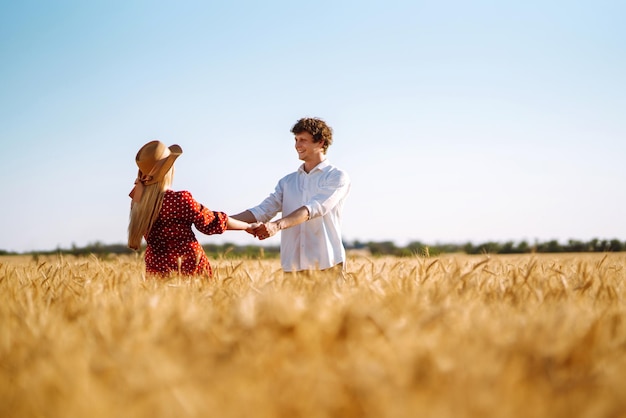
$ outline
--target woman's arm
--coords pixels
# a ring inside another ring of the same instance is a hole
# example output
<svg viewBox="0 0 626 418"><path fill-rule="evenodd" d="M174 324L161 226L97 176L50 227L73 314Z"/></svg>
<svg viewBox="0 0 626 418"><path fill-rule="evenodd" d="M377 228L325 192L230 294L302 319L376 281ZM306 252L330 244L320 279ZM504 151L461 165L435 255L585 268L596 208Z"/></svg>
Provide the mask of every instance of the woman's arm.
<svg viewBox="0 0 626 418"><path fill-rule="evenodd" d="M228 218L227 225L226 224L228 230L244 230L249 233L255 236L254 229L258 227L261 224L256 222L250 223L243 221L237 219L229 216Z"/></svg>
<svg viewBox="0 0 626 418"><path fill-rule="evenodd" d="M227 225L227 229L230 230L245 230L250 228L250 223L243 221L239 220L229 216L228 218Z"/></svg>

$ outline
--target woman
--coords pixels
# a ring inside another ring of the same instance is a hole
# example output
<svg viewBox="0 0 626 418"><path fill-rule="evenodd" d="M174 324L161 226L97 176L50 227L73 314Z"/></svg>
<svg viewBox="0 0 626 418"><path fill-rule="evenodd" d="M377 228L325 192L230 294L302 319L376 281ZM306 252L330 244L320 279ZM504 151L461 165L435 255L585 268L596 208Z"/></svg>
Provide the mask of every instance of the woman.
<svg viewBox="0 0 626 418"><path fill-rule="evenodd" d="M212 275L212 270L207 257L192 230L192 224L203 234L220 234L227 230L246 230L251 233L256 224L251 224L228 217L225 213L212 211L195 201L189 191L174 191L170 188L173 180L174 162L182 153L181 147L177 145L167 146L159 141L151 141L143 146L136 155L136 162L139 168L138 176L130 195L132 199L128 232L128 245L131 249L139 250L143 237L147 243L145 258L147 273L164 276L174 273L189 275Z"/></svg>

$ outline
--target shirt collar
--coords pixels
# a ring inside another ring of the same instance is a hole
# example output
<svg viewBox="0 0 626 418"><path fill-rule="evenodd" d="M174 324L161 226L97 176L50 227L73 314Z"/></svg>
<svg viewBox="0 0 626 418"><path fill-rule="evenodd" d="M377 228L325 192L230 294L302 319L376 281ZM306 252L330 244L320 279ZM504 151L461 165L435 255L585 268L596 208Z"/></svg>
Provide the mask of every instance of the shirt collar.
<svg viewBox="0 0 626 418"><path fill-rule="evenodd" d="M330 165L329 159L325 159L312 169L309 173L310 174L318 170L320 171ZM298 171L306 174L306 172L304 169L304 162L298 169Z"/></svg>

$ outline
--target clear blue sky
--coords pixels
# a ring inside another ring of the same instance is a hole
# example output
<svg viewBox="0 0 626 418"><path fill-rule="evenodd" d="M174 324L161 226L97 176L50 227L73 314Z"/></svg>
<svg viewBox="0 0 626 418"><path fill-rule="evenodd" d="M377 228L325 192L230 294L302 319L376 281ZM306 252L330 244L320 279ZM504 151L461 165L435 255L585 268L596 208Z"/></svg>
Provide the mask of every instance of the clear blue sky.
<svg viewBox="0 0 626 418"><path fill-rule="evenodd" d="M344 237L346 241L443 242L593 239L626 239L626 3L622 1L340 1L176 1L0 1L0 122L2 203L0 207L0 249L18 251L45 250L97 242L125 244L130 192L136 173L134 157L140 146L151 139L180 144L185 152L177 161L174 189L186 189L209 208L233 214L259 203L274 187L279 178L299 167L290 128L302 116L322 116L334 129L335 142L328 151L330 161L349 172L354 185L344 211ZM197 235L202 243L257 243L245 233L230 231L220 236ZM264 243L278 244L278 236Z"/></svg>

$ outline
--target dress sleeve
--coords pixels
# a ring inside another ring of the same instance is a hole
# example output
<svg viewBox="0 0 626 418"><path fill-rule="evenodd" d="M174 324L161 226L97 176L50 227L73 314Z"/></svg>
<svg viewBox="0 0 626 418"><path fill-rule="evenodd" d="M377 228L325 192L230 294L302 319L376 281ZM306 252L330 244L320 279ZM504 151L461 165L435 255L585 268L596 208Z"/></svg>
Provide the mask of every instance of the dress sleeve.
<svg viewBox="0 0 626 418"><path fill-rule="evenodd" d="M193 224L199 232L209 235L216 234L222 234L227 228L228 215L223 212L212 211L208 208L196 201L188 191L184 196L187 205L189 205L192 216L191 220Z"/></svg>

